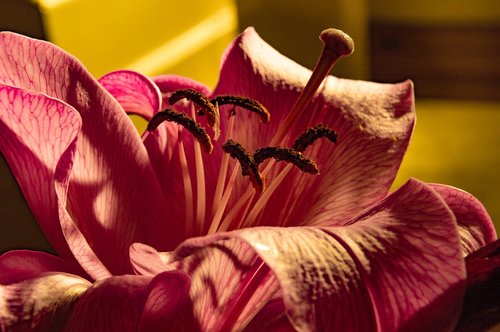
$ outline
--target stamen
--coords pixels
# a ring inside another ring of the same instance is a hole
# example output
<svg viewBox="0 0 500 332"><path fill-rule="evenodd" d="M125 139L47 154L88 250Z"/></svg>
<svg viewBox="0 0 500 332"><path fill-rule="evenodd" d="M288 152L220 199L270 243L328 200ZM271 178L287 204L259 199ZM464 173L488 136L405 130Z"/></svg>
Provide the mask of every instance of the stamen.
<svg viewBox="0 0 500 332"><path fill-rule="evenodd" d="M232 226L237 220L237 226L231 229L241 229L240 225L241 225L243 221L243 217L238 220L236 219L238 215L245 216L249 209L254 197L256 193L255 189L248 187L246 191L241 195L240 195L232 208L224 218L224 220L220 224L218 231L223 232L229 230ZM261 195L265 197L267 190Z"/></svg>
<svg viewBox="0 0 500 332"><path fill-rule="evenodd" d="M292 148L302 153L308 146L312 144L318 139L324 137L328 138L331 142L336 143L337 141L337 133L333 130L324 125L319 125L308 129L296 139L294 144Z"/></svg>
<svg viewBox="0 0 500 332"><path fill-rule="evenodd" d="M185 212L185 228L186 236L189 237L193 236L195 234L194 227L194 223L193 208L194 204L193 199L193 192L192 183L184 147L182 139L182 133L179 127L178 129L178 144L179 158L183 183L184 192Z"/></svg>
<svg viewBox="0 0 500 332"><path fill-rule="evenodd" d="M221 222L222 217L225 210L233 189L235 181L237 174L237 167L235 167L229 179L227 187L221 199L217 208L214 208L215 213L211 223L207 234L209 235L215 233L219 229ZM223 155L226 156L228 155Z"/></svg>
<svg viewBox="0 0 500 332"><path fill-rule="evenodd" d="M211 99L211 103L218 106L225 105L229 105L227 104L239 106L255 113L259 115L262 123L268 123L270 119L270 114L268 110L259 102L253 99L236 96L228 95L221 95Z"/></svg>
<svg viewBox="0 0 500 332"><path fill-rule="evenodd" d="M231 157L238 160L241 166L243 176L249 176L252 184L256 191L260 193L264 190L265 186L265 180L263 176L258 169L258 166L255 162L253 157L244 149L242 145L231 139L222 145L222 147L224 152L229 153Z"/></svg>
<svg viewBox="0 0 500 332"><path fill-rule="evenodd" d="M196 171L196 199L196 226L198 234L202 234L204 230L203 229L205 217L206 209L206 191L204 166L202 154L199 142L197 140L194 144L195 167ZM193 118L195 115L194 106L192 110Z"/></svg>
<svg viewBox="0 0 500 332"><path fill-rule="evenodd" d="M352 40L348 35L341 31L336 29L326 29L320 35L320 40L325 44L321 55L315 67L311 76L304 89L292 108L280 129L273 139L270 145L274 146L282 144L292 125L311 100L314 94L329 72L335 62L341 57L349 55L354 51L354 44Z"/></svg>
<svg viewBox="0 0 500 332"><path fill-rule="evenodd" d="M174 122L181 125L193 134L198 141L199 141L205 152L211 153L213 149L213 146L210 138L204 129L190 117L183 113L182 113L168 108L164 110L155 114L151 120L148 124L147 129L148 131L152 131L156 129L161 123L165 121Z"/></svg>
<svg viewBox="0 0 500 332"><path fill-rule="evenodd" d="M174 91L169 98L169 102L172 106L181 99L185 98L192 102L204 111L204 114L207 114L207 119L209 126L213 128L215 124L218 112L214 105L210 101L207 97L198 91L191 89L183 89Z"/></svg>
<svg viewBox="0 0 500 332"><path fill-rule="evenodd" d="M214 212L218 210L219 206L218 206L222 198L225 184L229 161L229 154L223 154L220 167L219 168L219 173L217 181L216 189L214 194L212 210ZM233 136L234 121L234 117L230 117L228 124L228 128L226 132L226 138L229 138Z"/></svg>
<svg viewBox="0 0 500 332"><path fill-rule="evenodd" d="M297 167L304 172L312 174L318 174L319 171L315 162L303 156L301 152L295 150L290 148L278 147L265 147L263 148L257 149L253 157L257 165L261 164L265 159L273 158L278 161L285 161L291 163Z"/></svg>

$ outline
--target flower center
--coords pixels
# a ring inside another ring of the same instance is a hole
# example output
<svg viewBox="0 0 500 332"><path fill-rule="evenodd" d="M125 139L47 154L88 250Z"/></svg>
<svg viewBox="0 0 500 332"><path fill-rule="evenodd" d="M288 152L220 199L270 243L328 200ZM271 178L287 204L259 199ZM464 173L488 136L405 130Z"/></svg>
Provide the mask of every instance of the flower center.
<svg viewBox="0 0 500 332"><path fill-rule="evenodd" d="M256 149L253 154L247 151L243 145L231 139L236 116L236 108L245 109L258 115L261 123L265 124L270 121L270 112L259 102L249 98L227 95L220 95L211 99L196 90L190 89L177 90L170 95L169 102L172 106L182 99L187 99L193 106L191 116L168 108L156 114L148 124L147 131L153 131L164 121L174 122L182 126L196 138L194 159L196 178L196 189L192 184L190 172L182 140L178 142L178 148L185 192L186 237L258 225L257 218L278 186L282 183L293 166L308 174L319 174L319 169L315 162L303 155L306 149L320 138L326 138L333 143L337 143L337 132L321 124L305 130L295 141L291 147L283 146L289 138L292 125L297 124L298 118L308 105L335 62L341 57L351 54L355 48L351 38L341 31L329 28L319 35L324 44L322 53L305 87L275 134L269 146ZM210 154L213 150L212 140L203 127L195 120L197 116L206 116L206 122L214 132L213 139L217 140L220 134L220 123L219 106L234 105L225 126L227 132L225 136L227 140L222 146L223 154L213 197L211 214L206 212L207 206L204 169L204 159L201 154L201 149ZM238 199L228 205L236 179L238 168L241 168L242 175L249 178L252 187L238 193ZM276 174L266 188L266 175L270 174L269 170L276 163L284 160L288 165ZM230 175L228 164L229 157L237 160L240 167L234 167Z"/></svg>

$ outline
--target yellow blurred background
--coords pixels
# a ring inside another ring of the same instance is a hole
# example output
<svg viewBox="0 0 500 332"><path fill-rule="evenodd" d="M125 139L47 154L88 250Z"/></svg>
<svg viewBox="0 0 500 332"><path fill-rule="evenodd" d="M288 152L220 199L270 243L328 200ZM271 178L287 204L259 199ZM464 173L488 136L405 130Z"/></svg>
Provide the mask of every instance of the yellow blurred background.
<svg viewBox="0 0 500 332"><path fill-rule="evenodd" d="M482 201L500 229L500 104L500 1L496 0L432 0L409 0L402 2L383 0L341 0L323 1L277 0L273 1L257 0L186 0L182 1L152 0L135 1L129 0L0 0L0 30L11 30L51 41L77 56L97 78L114 69L131 68L147 74L173 73L191 77L213 87L216 83L221 53L232 38L247 26L254 26L263 38L281 52L304 66L312 68L321 50L318 33L328 27L340 28L352 36L356 44L355 54L339 63L333 70L333 75L355 79L368 79L383 82L394 82L409 78L414 79L417 98L417 127L394 187L398 187L410 177L457 186L472 193ZM39 231L2 159L0 166L0 252L13 248L51 249Z"/></svg>

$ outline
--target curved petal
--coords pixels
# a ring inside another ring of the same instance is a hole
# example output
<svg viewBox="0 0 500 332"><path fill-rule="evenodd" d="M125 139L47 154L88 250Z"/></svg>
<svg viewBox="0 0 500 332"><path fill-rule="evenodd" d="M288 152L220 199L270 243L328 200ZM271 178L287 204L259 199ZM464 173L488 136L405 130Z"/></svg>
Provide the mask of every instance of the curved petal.
<svg viewBox="0 0 500 332"><path fill-rule="evenodd" d="M181 320L181 315L174 318L168 314L185 314L186 319L192 312L189 307L189 298L186 293L189 288L188 280L181 272L168 272L159 275L154 279L138 276L111 277L91 285L88 281L76 276L60 273L44 273L35 278L6 286L0 285L0 326L7 331L31 330L44 331L137 331L139 327L151 327L153 323L164 324L170 322L169 328L173 326L195 326L190 322ZM181 321L189 325L180 325ZM148 329L144 331L156 331Z"/></svg>
<svg viewBox="0 0 500 332"><path fill-rule="evenodd" d="M182 238L182 234L168 226L170 219L164 208L166 204L149 160L147 153L133 124L117 101L92 77L79 61L65 52L48 43L31 39L11 33L0 33L0 81L12 85L41 92L65 101L76 109L82 117L83 127L79 135L76 155L68 195L68 211L93 249L115 275L132 271L127 255L130 244L137 242L149 243L164 250L172 249Z"/></svg>
<svg viewBox="0 0 500 332"><path fill-rule="evenodd" d="M340 79L330 76L325 81L319 91L288 133L286 145L291 145L294 139L306 129L318 124L324 124L337 131L339 139L336 145L326 140L319 140L303 154L319 163L320 176L305 175L296 169L288 170L287 176L270 197L265 193L253 203L256 207L251 208L244 223L248 225L340 225L358 212L385 197L400 165L412 132L415 119L412 82L408 81L398 84L386 84ZM251 113L237 112L235 123L234 138L251 152L260 147L269 145L304 86L311 72L280 54L261 39L253 29L247 29L229 47L223 57L220 80L213 94L234 94L256 99L266 106L271 114L271 122L266 125L260 124ZM275 163L265 177L269 188L284 166ZM234 205L242 196L241 189L236 188L230 204ZM221 128L225 125L221 116Z"/></svg>
<svg viewBox="0 0 500 332"><path fill-rule="evenodd" d="M38 223L54 248L65 258L71 259L72 255L67 244L58 221L58 209L56 193L54 189L55 175L57 164L67 150L73 150L77 135L81 126L81 119L79 115L71 106L42 94L0 84L0 150L5 157Z"/></svg>
<svg viewBox="0 0 500 332"><path fill-rule="evenodd" d="M438 192L448 205L453 212L457 220L461 240L463 256L466 256L471 253L492 242L497 238L493 222L481 202L476 198L470 194L460 189L445 185L439 184L429 184L433 189Z"/></svg>
<svg viewBox="0 0 500 332"><path fill-rule="evenodd" d="M254 331L259 332L291 332L296 331L290 323L286 314L286 309L282 298L272 300L265 305L259 312L256 316L244 330L244 332L250 332Z"/></svg>
<svg viewBox="0 0 500 332"><path fill-rule="evenodd" d="M107 73L97 81L118 101L127 113L140 115L148 121L150 121L153 115L160 111L161 105L161 94L159 89L149 78L137 72L129 70L121 70Z"/></svg>
<svg viewBox="0 0 500 332"><path fill-rule="evenodd" d="M149 284L152 279L140 276L125 275L125 276L112 277L95 283L84 293L80 297L78 301L74 306L69 317L66 327L66 331L93 331L97 332L130 331L136 331L138 326L145 303L149 293Z"/></svg>
<svg viewBox="0 0 500 332"><path fill-rule="evenodd" d="M464 307L459 321L455 329L460 332L473 331L496 331L500 326L500 304L498 300L500 295L498 286L500 282L500 240L497 240L476 251L466 257L467 277L467 287L464 302Z"/></svg>
<svg viewBox="0 0 500 332"><path fill-rule="evenodd" d="M217 234L213 236L189 239L176 249L175 256L179 262L172 264L190 276L191 280L190 295L192 302L194 314L197 319L200 328L204 331L225 331L240 330L246 326L263 306L271 299L278 290L278 285L275 276L249 245L236 238L228 238L224 235Z"/></svg>
<svg viewBox="0 0 500 332"><path fill-rule="evenodd" d="M73 144L60 159L56 168L54 186L57 198L58 211L58 215L61 228L67 242L74 256L80 265L93 279L97 280L109 277L113 275L97 256L93 249L90 246L87 240L79 228L74 222L68 211L68 188L73 169L76 144Z"/></svg>
<svg viewBox="0 0 500 332"><path fill-rule="evenodd" d="M374 330L391 331L447 330L453 326L459 314L464 286L465 272L459 240L453 215L439 195L426 185L415 180L411 180L399 190L355 220L348 227L310 228L255 228L240 230L236 235L249 243L276 274L282 288L283 297L289 318L296 329L318 331L370 331Z"/></svg>
<svg viewBox="0 0 500 332"><path fill-rule="evenodd" d="M465 260L467 269L467 279L468 287L475 286L488 279L492 278L494 274L500 272L500 239L498 239L481 248L468 255Z"/></svg>
<svg viewBox="0 0 500 332"><path fill-rule="evenodd" d="M190 276L189 305L192 309L197 327L192 330L240 330L246 326L263 306L272 298L277 290L276 280L270 271L245 243L234 239L229 241L223 236L215 235L211 237L191 239L185 242L173 253L161 253L150 247L140 244L134 244L131 248L131 258L133 266L137 272L147 276L159 275L174 269L180 269L174 273L183 271ZM182 321L184 328L188 319ZM166 319L165 324L171 324L170 320Z"/></svg>
<svg viewBox="0 0 500 332"><path fill-rule="evenodd" d="M71 274L77 274L85 278L85 275L80 268L71 264L67 261L59 257L43 252L27 250L14 250L5 253L0 256L0 284L4 285L16 283L29 279L35 278L41 274L48 272L59 272Z"/></svg>
<svg viewBox="0 0 500 332"><path fill-rule="evenodd" d="M147 332L176 331L200 331L200 327L197 325L197 321L193 314L193 306L189 296L190 282L189 277L185 274L178 271L161 273L153 279L150 285L150 291L143 310L139 326L139 331Z"/></svg>
<svg viewBox="0 0 500 332"><path fill-rule="evenodd" d="M153 277L163 272L173 269L168 265L173 262L173 254L164 252L159 252L155 249L147 245L139 243L134 243L130 248L130 254L131 263L133 267L136 274L140 275Z"/></svg>
<svg viewBox="0 0 500 332"><path fill-rule="evenodd" d="M4 286L0 284L0 326L3 331L59 331L63 329L68 319L68 314L81 295L86 291L91 284L86 280L77 276L61 273L44 273L35 278Z"/></svg>

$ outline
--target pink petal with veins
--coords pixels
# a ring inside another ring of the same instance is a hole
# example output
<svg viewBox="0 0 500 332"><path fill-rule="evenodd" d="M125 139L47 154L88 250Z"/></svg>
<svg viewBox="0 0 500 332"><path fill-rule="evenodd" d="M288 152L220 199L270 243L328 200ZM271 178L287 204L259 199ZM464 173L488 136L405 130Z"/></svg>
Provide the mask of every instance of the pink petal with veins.
<svg viewBox="0 0 500 332"><path fill-rule="evenodd" d="M221 331L240 330L246 326L263 306L271 299L278 290L278 282L268 267L248 244L236 238L228 238L224 235L217 234L211 237L204 237L189 239L176 249L176 257L179 261L173 265L191 277L190 297L193 303L193 310L202 331Z"/></svg>
<svg viewBox="0 0 500 332"><path fill-rule="evenodd" d="M150 291L140 320L139 331L143 332L182 331L200 331L200 328L193 314L193 306L189 296L190 282L189 277L180 271L162 273L155 277L150 284Z"/></svg>
<svg viewBox="0 0 500 332"><path fill-rule="evenodd" d="M259 312L256 316L246 328L245 326L244 332L253 332L251 331L260 332L291 332L296 331L290 323L287 316L284 304L282 298L269 301Z"/></svg>
<svg viewBox="0 0 500 332"><path fill-rule="evenodd" d="M165 210L156 208L167 205L148 158L147 152L134 126L120 105L88 72L78 60L51 44L10 33L0 33L0 82L43 93L64 101L74 107L80 114L84 124L78 138L75 160L68 192L68 215L74 222L97 255L113 273L118 274L132 271L127 255L129 246L135 242L149 243L163 250L171 249L182 240L182 233L169 226L170 219ZM45 230L50 238L58 235L50 235L53 230ZM70 242L70 247L76 243Z"/></svg>
<svg viewBox="0 0 500 332"><path fill-rule="evenodd" d="M457 220L461 240L462 250L464 257L497 239L497 237L493 222L481 202L476 198L470 194L460 189L445 185L439 184L430 184L431 187L440 194L453 212Z"/></svg>
<svg viewBox="0 0 500 332"><path fill-rule="evenodd" d="M57 164L66 151L74 148L75 141L81 126L81 117L73 108L65 103L38 93L0 84L0 150L5 157L25 197L41 228L55 249L65 258L73 259L58 221L58 210L57 199L54 187Z"/></svg>
<svg viewBox="0 0 500 332"><path fill-rule="evenodd" d="M14 250L5 253L0 256L0 284L5 285L20 282L27 279L31 279L36 277L43 273L52 272L62 272L70 274L77 274L86 278L86 274L82 271L80 267L73 263L73 264L59 257L43 252L27 250Z"/></svg>
<svg viewBox="0 0 500 332"><path fill-rule="evenodd" d="M333 330L352 331L371 331L377 328L386 331L431 329L444 330L451 328L459 314L464 287L465 271L454 216L441 197L428 186L415 180L411 180L399 190L357 218L348 227L329 227L322 230L314 228L253 228L232 232L225 235L242 239L249 243L274 272L280 283L287 314L294 327L300 330L325 331ZM223 234L197 241L196 246L207 248L209 243L221 238ZM184 256L194 244L190 239L176 250ZM226 247L227 256L239 254Z"/></svg>
<svg viewBox="0 0 500 332"><path fill-rule="evenodd" d="M139 275L150 276L152 277L160 273L171 270L174 268L169 264L173 262L173 254L165 252L159 252L155 249L151 247L144 244L138 243L134 243L130 248L130 255L131 263L134 269L135 273Z"/></svg>
<svg viewBox="0 0 500 332"><path fill-rule="evenodd" d="M104 332L133 331L137 330L143 308L149 293L149 285L151 278L129 275L113 277L95 283L84 293L80 297L78 301L74 306L69 316L69 320L66 326L66 330L74 332L82 331Z"/></svg>
<svg viewBox="0 0 500 332"><path fill-rule="evenodd" d="M411 179L405 185L372 208L354 219L349 226L342 228L328 228L327 231L343 244L360 266L360 271L365 278L368 291L376 312L377 323L383 331L415 331L430 330L445 331L453 328L460 313L465 284L465 268L460 247L460 240L454 215L439 195L430 186L417 180Z"/></svg>
<svg viewBox="0 0 500 332"><path fill-rule="evenodd" d="M127 113L136 114L141 116L149 121L161 108L161 93L157 86L147 77L137 72L126 70L120 70L118 71L110 72L99 79L99 83L118 101Z"/></svg>

